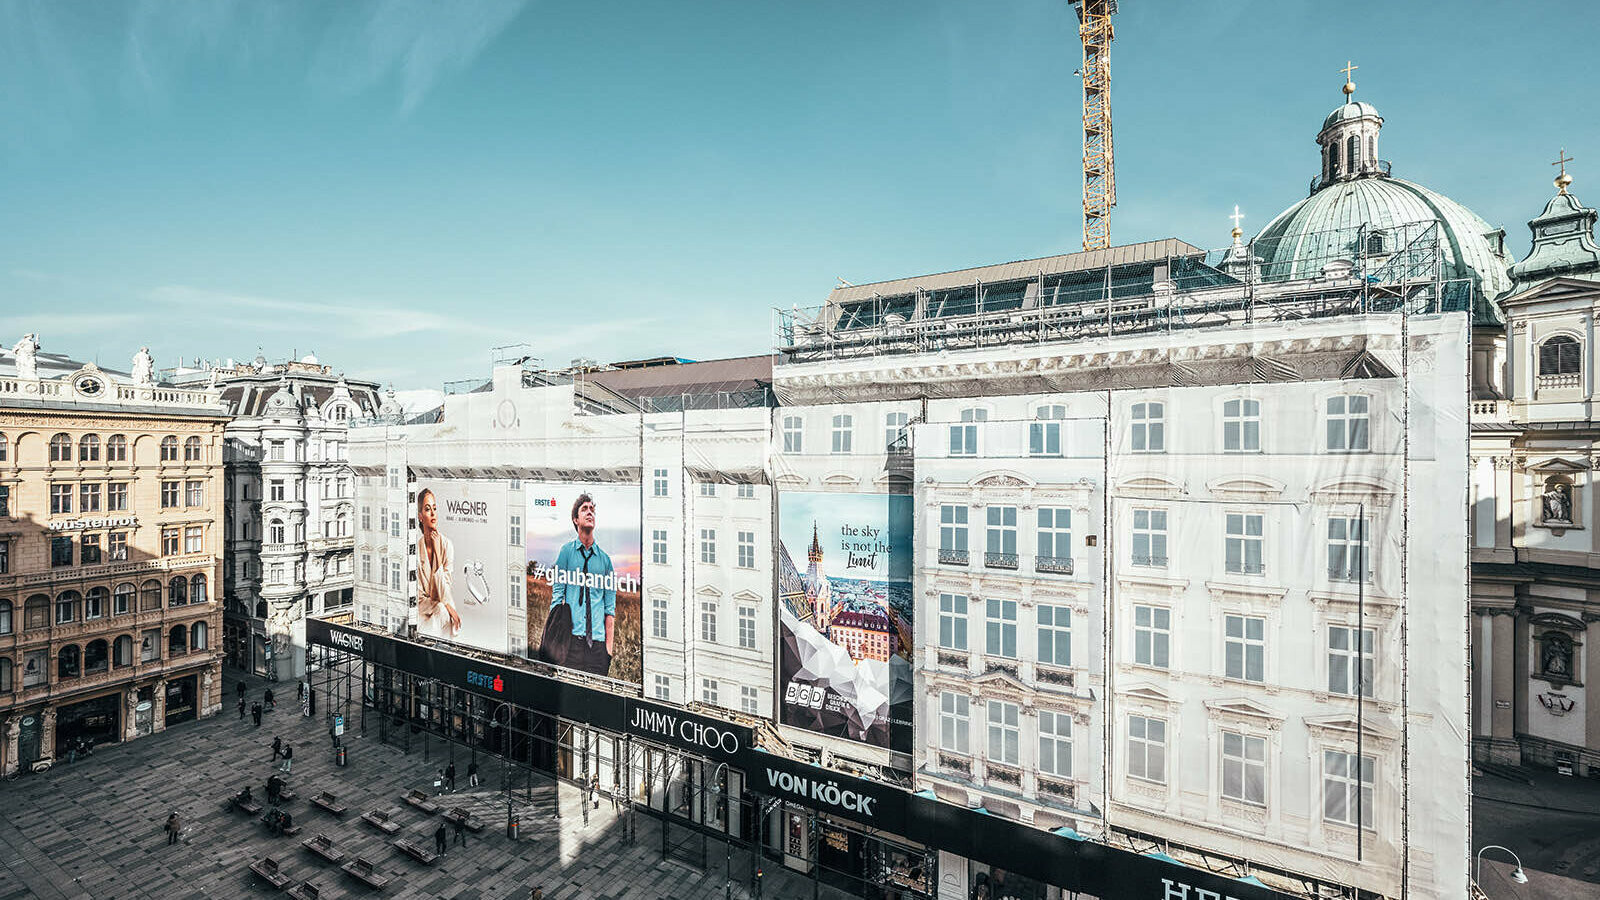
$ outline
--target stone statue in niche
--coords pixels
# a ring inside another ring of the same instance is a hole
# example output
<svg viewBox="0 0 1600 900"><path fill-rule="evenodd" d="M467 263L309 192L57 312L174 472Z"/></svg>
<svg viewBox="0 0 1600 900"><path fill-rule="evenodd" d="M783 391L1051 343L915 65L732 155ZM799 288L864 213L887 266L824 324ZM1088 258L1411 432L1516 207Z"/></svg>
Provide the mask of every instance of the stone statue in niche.
<svg viewBox="0 0 1600 900"><path fill-rule="evenodd" d="M1572 503L1571 486L1562 482L1549 481L1542 497L1543 509L1543 521L1547 523L1563 523L1570 524L1572 520Z"/></svg>
<svg viewBox="0 0 1600 900"><path fill-rule="evenodd" d="M13 346L12 351L14 355L18 379L37 379L37 354L40 346L36 333L27 333Z"/></svg>
<svg viewBox="0 0 1600 900"><path fill-rule="evenodd" d="M1542 672L1546 675L1562 678L1570 678L1572 667L1572 653L1573 649L1570 639L1561 634L1551 634L1546 637L1543 643L1541 663Z"/></svg>

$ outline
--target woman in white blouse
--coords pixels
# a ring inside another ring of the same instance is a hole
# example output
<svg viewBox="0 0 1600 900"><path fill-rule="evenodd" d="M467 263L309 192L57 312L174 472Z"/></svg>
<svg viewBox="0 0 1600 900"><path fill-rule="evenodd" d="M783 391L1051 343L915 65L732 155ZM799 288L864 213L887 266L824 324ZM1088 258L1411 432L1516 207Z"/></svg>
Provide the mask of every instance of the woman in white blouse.
<svg viewBox="0 0 1600 900"><path fill-rule="evenodd" d="M460 632L461 619L453 599L452 571L454 563L454 544L438 530L437 502L432 491L425 488L418 496L417 518L421 533L417 548L417 590L418 630L421 634L443 638L453 638Z"/></svg>

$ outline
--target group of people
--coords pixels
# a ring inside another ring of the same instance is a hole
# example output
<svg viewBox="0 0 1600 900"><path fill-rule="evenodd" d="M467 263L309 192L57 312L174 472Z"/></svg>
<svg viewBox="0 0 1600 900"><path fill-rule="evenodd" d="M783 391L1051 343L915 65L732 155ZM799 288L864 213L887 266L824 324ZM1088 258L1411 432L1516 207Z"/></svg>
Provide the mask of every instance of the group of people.
<svg viewBox="0 0 1600 900"><path fill-rule="evenodd" d="M293 748L290 744L283 742L280 736L275 736L272 743L272 762L276 763L282 758L281 771L288 773L292 771Z"/></svg>
<svg viewBox="0 0 1600 900"><path fill-rule="evenodd" d="M438 771L436 779L436 785L440 790L440 794L454 792L456 788L457 769L455 764L452 760L444 769ZM477 761L473 760L468 763L467 774L470 787L477 787L480 783L480 779Z"/></svg>
<svg viewBox="0 0 1600 900"><path fill-rule="evenodd" d="M446 824L441 821L434 834L437 854L447 854L447 831ZM457 819L454 824L454 843L459 843L462 847L466 846L466 830L465 819Z"/></svg>

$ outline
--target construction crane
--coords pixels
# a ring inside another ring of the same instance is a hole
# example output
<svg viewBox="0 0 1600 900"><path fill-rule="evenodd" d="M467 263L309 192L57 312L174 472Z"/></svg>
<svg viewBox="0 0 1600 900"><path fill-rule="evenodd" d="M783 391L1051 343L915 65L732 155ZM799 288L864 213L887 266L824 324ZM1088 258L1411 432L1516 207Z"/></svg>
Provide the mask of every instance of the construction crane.
<svg viewBox="0 0 1600 900"><path fill-rule="evenodd" d="M1082 48L1082 64L1080 69L1083 85L1083 250L1105 249L1110 246L1110 213L1116 203L1110 86L1109 50L1115 34L1110 18L1119 10L1117 0L1069 0L1079 19L1079 35Z"/></svg>

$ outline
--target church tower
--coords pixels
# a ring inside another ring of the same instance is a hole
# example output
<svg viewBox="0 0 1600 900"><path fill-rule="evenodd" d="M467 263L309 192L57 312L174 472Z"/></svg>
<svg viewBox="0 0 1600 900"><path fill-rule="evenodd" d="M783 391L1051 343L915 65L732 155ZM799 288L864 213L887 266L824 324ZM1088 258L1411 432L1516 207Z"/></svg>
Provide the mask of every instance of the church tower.
<svg viewBox="0 0 1600 900"><path fill-rule="evenodd" d="M827 635L831 617L831 590L823 565L823 550L821 546L817 525L813 523L813 539L807 551L808 567L805 582L807 597L812 607L812 620L815 627L823 634Z"/></svg>

